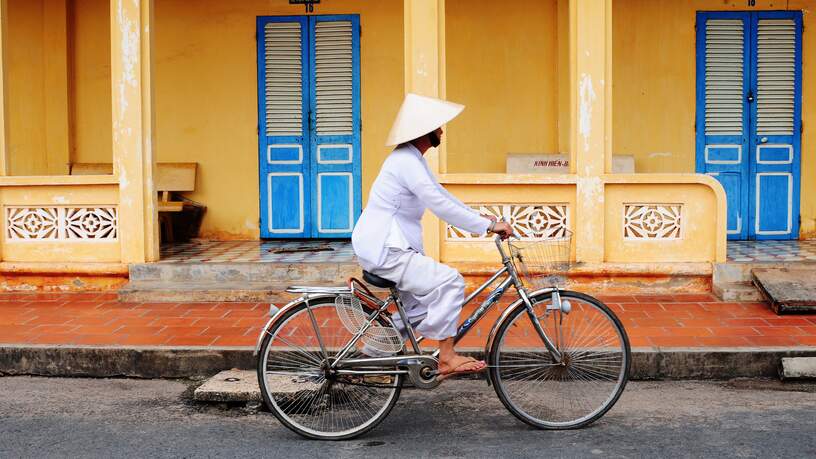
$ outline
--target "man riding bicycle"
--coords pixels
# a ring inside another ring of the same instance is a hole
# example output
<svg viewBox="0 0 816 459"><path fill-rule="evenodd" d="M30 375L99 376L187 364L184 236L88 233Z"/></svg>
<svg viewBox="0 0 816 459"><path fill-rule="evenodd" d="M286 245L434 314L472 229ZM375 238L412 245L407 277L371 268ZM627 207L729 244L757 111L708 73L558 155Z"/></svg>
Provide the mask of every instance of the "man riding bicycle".
<svg viewBox="0 0 816 459"><path fill-rule="evenodd" d="M457 271L424 255L422 240L421 218L426 208L451 225L476 234L495 233L506 239L513 231L509 224L496 221L495 217L481 215L445 190L430 171L423 156L427 151L440 145L443 132L441 126L453 119L464 109L463 105L408 93L405 98L389 135L386 146L397 146L386 159L371 189L368 202L352 234L353 248L361 266L370 273L396 283L408 319L424 337L439 341L439 379L483 371L486 367L485 362L457 354L454 349L453 337L456 333L464 295L465 281ZM407 328L398 315L393 317L394 324L401 333Z"/></svg>

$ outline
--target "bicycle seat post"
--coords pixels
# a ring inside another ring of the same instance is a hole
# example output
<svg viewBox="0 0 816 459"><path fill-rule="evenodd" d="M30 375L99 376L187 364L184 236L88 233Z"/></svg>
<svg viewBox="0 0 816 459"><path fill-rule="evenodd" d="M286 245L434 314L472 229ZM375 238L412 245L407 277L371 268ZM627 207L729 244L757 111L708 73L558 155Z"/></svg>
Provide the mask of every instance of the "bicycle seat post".
<svg viewBox="0 0 816 459"><path fill-rule="evenodd" d="M396 305L400 317L404 325L410 340L413 350L415 354L421 354L419 343L414 333L413 328L405 312L399 297L399 293L395 286L391 286L390 289L390 296Z"/></svg>

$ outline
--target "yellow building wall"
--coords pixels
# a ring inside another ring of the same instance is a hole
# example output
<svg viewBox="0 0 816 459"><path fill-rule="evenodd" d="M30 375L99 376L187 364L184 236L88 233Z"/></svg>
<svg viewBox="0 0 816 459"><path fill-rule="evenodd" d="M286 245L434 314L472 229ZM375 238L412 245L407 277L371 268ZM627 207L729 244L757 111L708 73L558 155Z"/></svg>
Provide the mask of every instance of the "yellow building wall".
<svg viewBox="0 0 816 459"><path fill-rule="evenodd" d="M258 138L257 134L256 15L304 15L303 5L289 5L287 0L244 0L237 2L218 0L198 0L193 7L188 0L156 0L155 14L156 44L155 86L156 94L156 148L158 161L195 161L199 163L196 191L187 195L208 207L202 229L202 236L220 238L259 238ZM329 0L315 6L315 14L359 14L362 29L361 48L363 194L365 199L382 162L389 151L383 144L403 96L403 1Z"/></svg>
<svg viewBox="0 0 816 459"><path fill-rule="evenodd" d="M558 46L557 2L553 0L525 0L508 3L489 0L446 0L446 60L447 98L466 105L467 109L447 127L448 173L479 172L505 173L506 153L558 153L558 80L557 76Z"/></svg>
<svg viewBox="0 0 816 459"><path fill-rule="evenodd" d="M8 148L11 175L35 175L47 170L45 135L45 95L43 90L45 81L43 18L43 0L9 0L7 8L8 44L6 45L7 73L6 93L8 110Z"/></svg>
<svg viewBox="0 0 816 459"><path fill-rule="evenodd" d="M95 163L112 161L112 127L110 49L110 0L82 0L73 2L74 8L71 15L69 33L72 41L71 56L72 63L70 67L73 97L71 106L72 126L72 148L71 161L75 163Z"/></svg>
<svg viewBox="0 0 816 459"><path fill-rule="evenodd" d="M744 0L696 0L690 1L614 0L613 5L613 75L614 99L613 130L613 153L634 155L636 173L674 172L695 172L696 51L694 26L697 11L714 11L721 10L750 11L782 9L804 10L803 18L806 31L803 36L803 113L804 131L802 135L801 163L802 179L800 236L816 237L816 35L810 31L816 30L816 3L811 0L792 0L784 2L773 0L756 0L757 7L750 8Z"/></svg>

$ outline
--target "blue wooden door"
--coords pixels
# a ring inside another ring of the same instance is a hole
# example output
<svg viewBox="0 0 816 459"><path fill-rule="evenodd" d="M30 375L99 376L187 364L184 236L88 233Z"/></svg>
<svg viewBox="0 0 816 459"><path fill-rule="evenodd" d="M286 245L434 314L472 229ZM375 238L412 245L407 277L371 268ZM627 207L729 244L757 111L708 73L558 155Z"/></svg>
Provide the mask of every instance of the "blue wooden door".
<svg viewBox="0 0 816 459"><path fill-rule="evenodd" d="M717 12L713 13L698 13L697 30L697 171L711 175L723 184L727 197L727 231L729 239L794 239L798 236L799 196L799 144L801 85L801 12Z"/></svg>
<svg viewBox="0 0 816 459"><path fill-rule="evenodd" d="M259 151L261 238L350 238L352 227L361 211L361 178L359 54L359 20L357 16L303 16L299 17L258 17Z"/></svg>

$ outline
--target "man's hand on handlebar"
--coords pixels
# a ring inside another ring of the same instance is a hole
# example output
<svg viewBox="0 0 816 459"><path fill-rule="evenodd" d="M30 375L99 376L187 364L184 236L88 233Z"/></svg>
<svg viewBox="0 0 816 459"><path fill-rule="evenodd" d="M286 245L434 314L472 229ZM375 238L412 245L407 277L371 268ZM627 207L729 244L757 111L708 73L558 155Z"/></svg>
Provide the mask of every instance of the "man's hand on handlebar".
<svg viewBox="0 0 816 459"><path fill-rule="evenodd" d="M505 240L515 233L511 225L505 222L494 222L490 231L491 232L500 236L502 240Z"/></svg>

